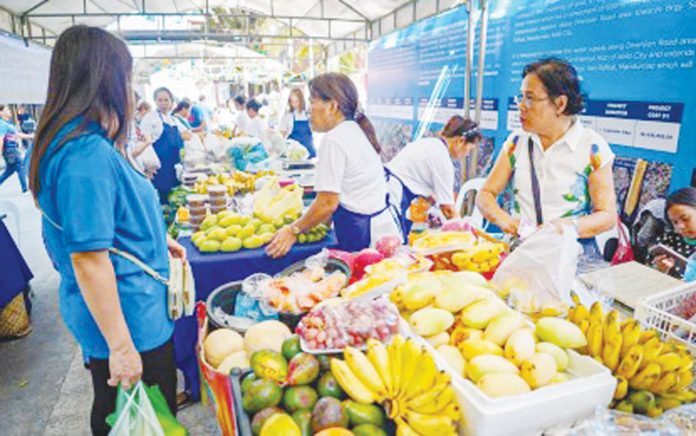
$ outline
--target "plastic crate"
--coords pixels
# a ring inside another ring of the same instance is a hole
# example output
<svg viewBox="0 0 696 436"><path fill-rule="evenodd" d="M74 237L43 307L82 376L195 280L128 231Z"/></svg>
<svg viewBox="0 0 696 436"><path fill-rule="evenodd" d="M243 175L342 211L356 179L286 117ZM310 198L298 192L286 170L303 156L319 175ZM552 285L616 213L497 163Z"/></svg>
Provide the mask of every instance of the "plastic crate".
<svg viewBox="0 0 696 436"><path fill-rule="evenodd" d="M653 328L662 334L663 339L677 341L686 345L689 349L692 355L696 356L696 322L685 319L674 313L674 310L681 306L687 299L696 299L696 283L688 283L653 296L647 297L639 300L635 311L635 318L646 328Z"/></svg>

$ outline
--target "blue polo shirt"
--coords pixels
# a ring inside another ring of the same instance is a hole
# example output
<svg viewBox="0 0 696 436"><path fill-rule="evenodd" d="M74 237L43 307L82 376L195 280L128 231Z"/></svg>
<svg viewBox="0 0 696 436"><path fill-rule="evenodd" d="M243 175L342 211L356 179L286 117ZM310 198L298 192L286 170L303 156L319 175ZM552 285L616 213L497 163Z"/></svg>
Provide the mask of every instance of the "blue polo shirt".
<svg viewBox="0 0 696 436"><path fill-rule="evenodd" d="M43 233L45 246L61 278L59 293L61 316L88 358L108 359L109 352L106 342L91 314L78 287L70 257L72 253L104 250L114 247L132 254L164 276L168 277L168 264L165 227L156 191L150 182L129 163L114 147L96 123L88 124L87 131L57 147L59 141L77 128L81 120L77 119L64 126L50 146L40 163L40 189L38 198L41 208L48 217L62 227L62 231L56 228L47 218L43 218ZM109 254L116 274L121 307L136 349L141 352L157 348L169 340L173 332L173 323L167 316L167 287L154 279L133 263L119 256Z"/></svg>
<svg viewBox="0 0 696 436"><path fill-rule="evenodd" d="M190 112L189 121L192 128L196 128L200 126L204 120L209 123L213 113L207 107L197 104L193 105Z"/></svg>

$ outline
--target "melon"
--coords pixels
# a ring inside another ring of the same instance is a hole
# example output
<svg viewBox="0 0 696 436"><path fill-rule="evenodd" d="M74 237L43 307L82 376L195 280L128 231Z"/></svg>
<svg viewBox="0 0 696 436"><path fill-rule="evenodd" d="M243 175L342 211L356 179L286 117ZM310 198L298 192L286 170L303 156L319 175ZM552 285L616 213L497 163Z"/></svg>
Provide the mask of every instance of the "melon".
<svg viewBox="0 0 696 436"><path fill-rule="evenodd" d="M286 325L278 321L271 320L256 324L250 327L245 334L244 342L248 355L251 355L257 351L264 350L271 350L281 354L283 342L293 334Z"/></svg>
<svg viewBox="0 0 696 436"><path fill-rule="evenodd" d="M244 349L244 340L241 335L234 331L229 329L219 329L210 333L206 338L204 342L204 350L206 359L210 365L216 368L220 365L224 359L233 353Z"/></svg>

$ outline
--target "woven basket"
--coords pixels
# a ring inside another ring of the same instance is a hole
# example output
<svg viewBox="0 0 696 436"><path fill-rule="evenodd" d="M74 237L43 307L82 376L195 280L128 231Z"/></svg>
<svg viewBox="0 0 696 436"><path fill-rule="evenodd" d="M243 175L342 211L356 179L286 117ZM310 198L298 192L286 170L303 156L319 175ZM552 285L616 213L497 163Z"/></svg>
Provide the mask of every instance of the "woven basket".
<svg viewBox="0 0 696 436"><path fill-rule="evenodd" d="M25 336L31 332L30 320L25 305L24 296L21 292L7 304L0 312L0 338L19 338Z"/></svg>

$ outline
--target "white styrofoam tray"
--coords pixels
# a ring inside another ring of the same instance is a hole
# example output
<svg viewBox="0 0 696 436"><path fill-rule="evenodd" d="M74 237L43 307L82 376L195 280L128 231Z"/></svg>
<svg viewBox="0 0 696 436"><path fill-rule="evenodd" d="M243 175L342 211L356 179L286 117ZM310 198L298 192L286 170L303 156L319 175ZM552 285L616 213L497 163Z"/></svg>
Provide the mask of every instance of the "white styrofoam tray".
<svg viewBox="0 0 696 436"><path fill-rule="evenodd" d="M452 384L459 397L462 413L460 432L467 436L516 436L539 435L547 431L563 427L569 427L575 422L592 416L596 407L607 407L612 400L616 385L616 380L608 369L591 358L570 350L568 372L572 378L567 382L546 386L528 393L506 397L496 398L488 397L469 380L456 373L439 355L429 342L414 333L403 319L399 329L423 344L433 356L441 369L448 371L452 378Z"/></svg>

